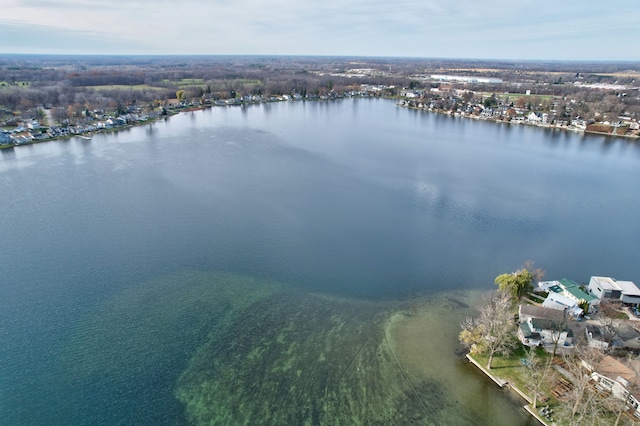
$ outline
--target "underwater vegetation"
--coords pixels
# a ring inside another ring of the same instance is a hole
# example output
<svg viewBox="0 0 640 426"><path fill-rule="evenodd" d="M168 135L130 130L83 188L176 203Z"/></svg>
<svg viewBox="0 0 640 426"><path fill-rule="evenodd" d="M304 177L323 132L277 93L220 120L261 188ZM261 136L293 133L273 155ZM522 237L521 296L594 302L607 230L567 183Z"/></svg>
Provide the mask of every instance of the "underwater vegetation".
<svg viewBox="0 0 640 426"><path fill-rule="evenodd" d="M176 395L185 404L188 421L197 424L438 424L439 411L446 406L439 398L443 391L436 381L413 384L399 364L385 335L385 325L390 311L375 303L332 299L309 294L280 294L276 293L251 305L224 334L212 339L200 348L178 381Z"/></svg>
<svg viewBox="0 0 640 426"><path fill-rule="evenodd" d="M461 362L455 360L456 329L460 311L469 308L455 299L440 297L410 302L353 300L311 293L281 284L229 273L211 273L188 271L133 285L94 309L71 338L64 358L69 386L75 389L92 389L89 395L104 394L106 403L83 417L111 423L128 422L163 424L232 424L237 425L278 424L323 425L480 424L478 414L482 410L469 402L474 396L457 394L448 377L467 373L455 372ZM120 417L108 417L116 411Z"/></svg>

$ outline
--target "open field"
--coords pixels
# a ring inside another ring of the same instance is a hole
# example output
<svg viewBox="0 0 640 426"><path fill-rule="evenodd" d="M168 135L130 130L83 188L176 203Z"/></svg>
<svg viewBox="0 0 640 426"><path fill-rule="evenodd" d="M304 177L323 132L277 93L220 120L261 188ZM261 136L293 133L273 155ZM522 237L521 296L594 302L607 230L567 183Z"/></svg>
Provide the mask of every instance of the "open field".
<svg viewBox="0 0 640 426"><path fill-rule="evenodd" d="M484 92L475 92L478 94L483 96L481 97L489 97L495 94L498 98L502 99L509 98L509 101L514 101L519 98L524 98L528 99L537 98L541 100L550 100L561 99L561 96L547 95L541 95L533 93L529 95L522 93L506 93Z"/></svg>
<svg viewBox="0 0 640 426"><path fill-rule="evenodd" d="M182 78L184 79L176 80L164 79L162 83L175 86L181 89L184 89L194 87L201 87L206 88L206 82L201 78Z"/></svg>
<svg viewBox="0 0 640 426"><path fill-rule="evenodd" d="M29 82L21 81L13 83L10 83L6 81L0 81L0 91L4 88L16 87L19 88L27 88L31 85L30 84Z"/></svg>
<svg viewBox="0 0 640 426"><path fill-rule="evenodd" d="M167 90L166 88L147 85L145 84L141 84L139 85L112 85L90 86L84 86L85 88L98 91L113 90L159 90L157 91Z"/></svg>

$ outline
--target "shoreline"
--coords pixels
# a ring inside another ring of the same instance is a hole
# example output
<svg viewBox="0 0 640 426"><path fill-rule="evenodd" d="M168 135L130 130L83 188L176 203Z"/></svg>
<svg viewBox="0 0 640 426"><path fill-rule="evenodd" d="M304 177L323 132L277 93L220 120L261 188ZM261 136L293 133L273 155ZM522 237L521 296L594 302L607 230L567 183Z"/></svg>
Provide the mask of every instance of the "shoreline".
<svg viewBox="0 0 640 426"><path fill-rule="evenodd" d="M506 380L499 378L484 367L468 353L464 357L486 376L499 386L501 388L508 388L518 395L528 403L522 407L529 413L529 414L540 422L543 426L550 426L531 406L533 400L524 392L515 385Z"/></svg>
<svg viewBox="0 0 640 426"><path fill-rule="evenodd" d="M16 147L33 145L48 142L69 140L73 138L79 138L85 140L91 140L94 135L110 133L142 126L148 124L152 124L158 121L160 121L172 115L176 115L182 112L189 112L181 110L180 112L171 113L166 116L162 116L131 124L115 127L95 130L90 132L51 137L52 138L45 138L37 140L35 139L31 141L20 143L15 143L3 145L0 145L0 150L5 149L12 149Z"/></svg>
<svg viewBox="0 0 640 426"><path fill-rule="evenodd" d="M85 133L77 133L32 140L27 142L6 144L0 144L0 150L7 149L12 149L19 146L25 146L54 141L67 140L77 137L87 140L92 139L86 135L93 135L114 132L141 126L148 124L152 124L158 121L166 120L167 118L187 112L201 111L218 107L230 107L262 104L268 102L243 102L238 104L220 105L213 104L208 105L189 106L177 109L167 110L167 115L162 115L142 121L115 127L98 129ZM305 99L301 101L326 101L341 100L345 98L338 98L334 99Z"/></svg>
<svg viewBox="0 0 640 426"><path fill-rule="evenodd" d="M396 106L403 108L431 113L434 113L449 116L456 118L465 118L490 122L497 124L522 125L545 129L565 131L573 132L592 135L596 135L628 139L634 142L640 140L640 135L623 135L612 133L600 132L572 127L551 125L547 124L545 125L532 123L528 122L516 123L509 121L483 117L461 113L456 113L452 114L449 110L441 110L422 108L396 103Z"/></svg>
<svg viewBox="0 0 640 426"><path fill-rule="evenodd" d="M460 318L467 314L472 310L478 296L473 292L467 294L460 292L449 293L445 292L441 296L427 300L418 298L410 305L391 314L385 324L385 343L390 348L394 361L403 371L409 386L417 390L421 395L424 391L424 383L440 383L443 387L443 392L439 396L443 405L463 407L467 412L481 414L484 421L499 425L516 424L529 424L529 417L536 414L523 409L523 404L511 396L505 397L501 386L496 387L488 385L484 377L477 375L473 369L461 368L467 364L467 360L459 350L459 342L451 336L457 336ZM489 414L484 407L489 400L493 408ZM506 383L496 376L493 382L504 386Z"/></svg>
<svg viewBox="0 0 640 426"><path fill-rule="evenodd" d="M215 105L193 106L187 107L177 110L168 110L167 115L163 115L143 121L116 127L102 129L98 129L88 133L66 135L40 139L21 143L1 144L0 150L7 149L12 149L19 146L25 146L54 141L63 140L68 140L75 137L87 140L92 139L86 135L92 136L97 134L110 133L154 123L185 112L189 112L200 111L220 106L240 106L247 105L245 103L236 105ZM450 116L492 122L496 124L521 125L554 130L568 131L585 134L596 135L620 138L625 138L635 142L640 139L640 136L628 135L622 135L611 133L600 132L583 129L560 126L543 125L525 122L523 123L513 123L509 121L499 120L460 113L451 115L450 111L427 109L396 103L395 105L403 108ZM334 99L311 99L308 101L327 101L340 100L345 98L338 98Z"/></svg>

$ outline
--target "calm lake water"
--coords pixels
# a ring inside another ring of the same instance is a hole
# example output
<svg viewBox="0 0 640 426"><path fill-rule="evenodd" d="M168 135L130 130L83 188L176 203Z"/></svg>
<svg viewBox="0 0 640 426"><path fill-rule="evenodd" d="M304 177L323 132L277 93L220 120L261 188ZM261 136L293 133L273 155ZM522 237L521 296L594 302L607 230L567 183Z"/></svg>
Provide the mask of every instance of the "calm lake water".
<svg viewBox="0 0 640 426"><path fill-rule="evenodd" d="M364 369L372 340L364 324L377 324L386 313L418 296L436 299L449 292L491 289L494 277L531 259L553 279L565 277L586 283L591 275L609 275L621 279L640 281L640 200L636 188L640 179L640 145L625 140L461 119L399 108L392 101L356 99L331 102L281 103L183 113L161 122L112 134L26 146L0 152L0 232L3 263L0 276L0 424L178 424L215 419L229 423L262 415L245 407L268 404L270 396L298 388L285 399L291 407L304 407L281 415L286 421L337 422L343 412L333 407L342 399L332 385L364 389L373 384L349 375L355 364ZM520 402L486 384L472 369L466 369L452 351L443 354L466 383L434 382L446 396L414 402L422 423L447 424L451 412L472 412L475 424L494 424L501 414L492 412L491 404L505 404L517 412ZM359 351L346 359L341 373L301 356L327 343L326 353L339 359L343 342L363 339ZM432 344L452 348L459 320L469 313L462 302L445 333ZM464 400L455 387L483 389L483 410ZM308 375L306 382L275 389L265 376L286 377ZM284 363L272 345L275 340L297 356ZM526 424L526 417L515 415L502 424ZM211 391L207 399L195 391L194 383ZM446 402L450 414L428 410ZM367 402L364 397L351 401L350 411ZM389 413L380 413L367 423L384 422ZM340 330L358 330L357 337Z"/></svg>

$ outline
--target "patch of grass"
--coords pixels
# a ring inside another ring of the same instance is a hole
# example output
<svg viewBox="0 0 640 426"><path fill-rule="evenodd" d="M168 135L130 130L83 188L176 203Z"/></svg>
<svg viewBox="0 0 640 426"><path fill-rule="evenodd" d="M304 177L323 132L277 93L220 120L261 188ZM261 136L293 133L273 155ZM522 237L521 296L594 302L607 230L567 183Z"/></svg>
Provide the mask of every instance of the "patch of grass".
<svg viewBox="0 0 640 426"><path fill-rule="evenodd" d="M6 89L13 88L25 89L29 87L31 83L22 81L20 82L10 83L6 81L0 81L0 90Z"/></svg>
<svg viewBox="0 0 640 426"><path fill-rule="evenodd" d="M140 85L112 85L90 86L85 86L85 88L99 91L118 90L155 90L159 91L164 90L168 90L160 87L156 87L144 84Z"/></svg>
<svg viewBox="0 0 640 426"><path fill-rule="evenodd" d="M199 87L206 88L206 83L203 79L195 78L190 79L186 78L184 79L176 80L172 80L166 79L162 81L163 83L175 86L180 89L184 89L194 87Z"/></svg>
<svg viewBox="0 0 640 426"><path fill-rule="evenodd" d="M489 97L495 94L496 98L503 100L507 97L509 102L513 101L514 102L520 98L531 99L535 97L541 100L541 101L545 100L549 100L560 99L562 96L548 95L541 95L535 94L527 95L523 93L505 93L483 92L476 92L477 94L481 94L483 98Z"/></svg>
<svg viewBox="0 0 640 426"><path fill-rule="evenodd" d="M537 294L533 293L529 293L527 296L529 299L535 302L542 303L546 299L544 296Z"/></svg>
<svg viewBox="0 0 640 426"><path fill-rule="evenodd" d="M528 356L528 350L520 344L514 352L507 356L494 356L492 364L491 374L501 379L506 381L528 395L530 395L529 384L528 368L522 360L526 360ZM560 403L550 394L550 390L543 385L541 391L548 399L543 404L552 407L556 406ZM552 356L540 348L536 348L536 354L540 365L545 365ZM475 354L472 357L484 367L486 367L488 360L488 356ZM538 404L542 403L539 397Z"/></svg>

